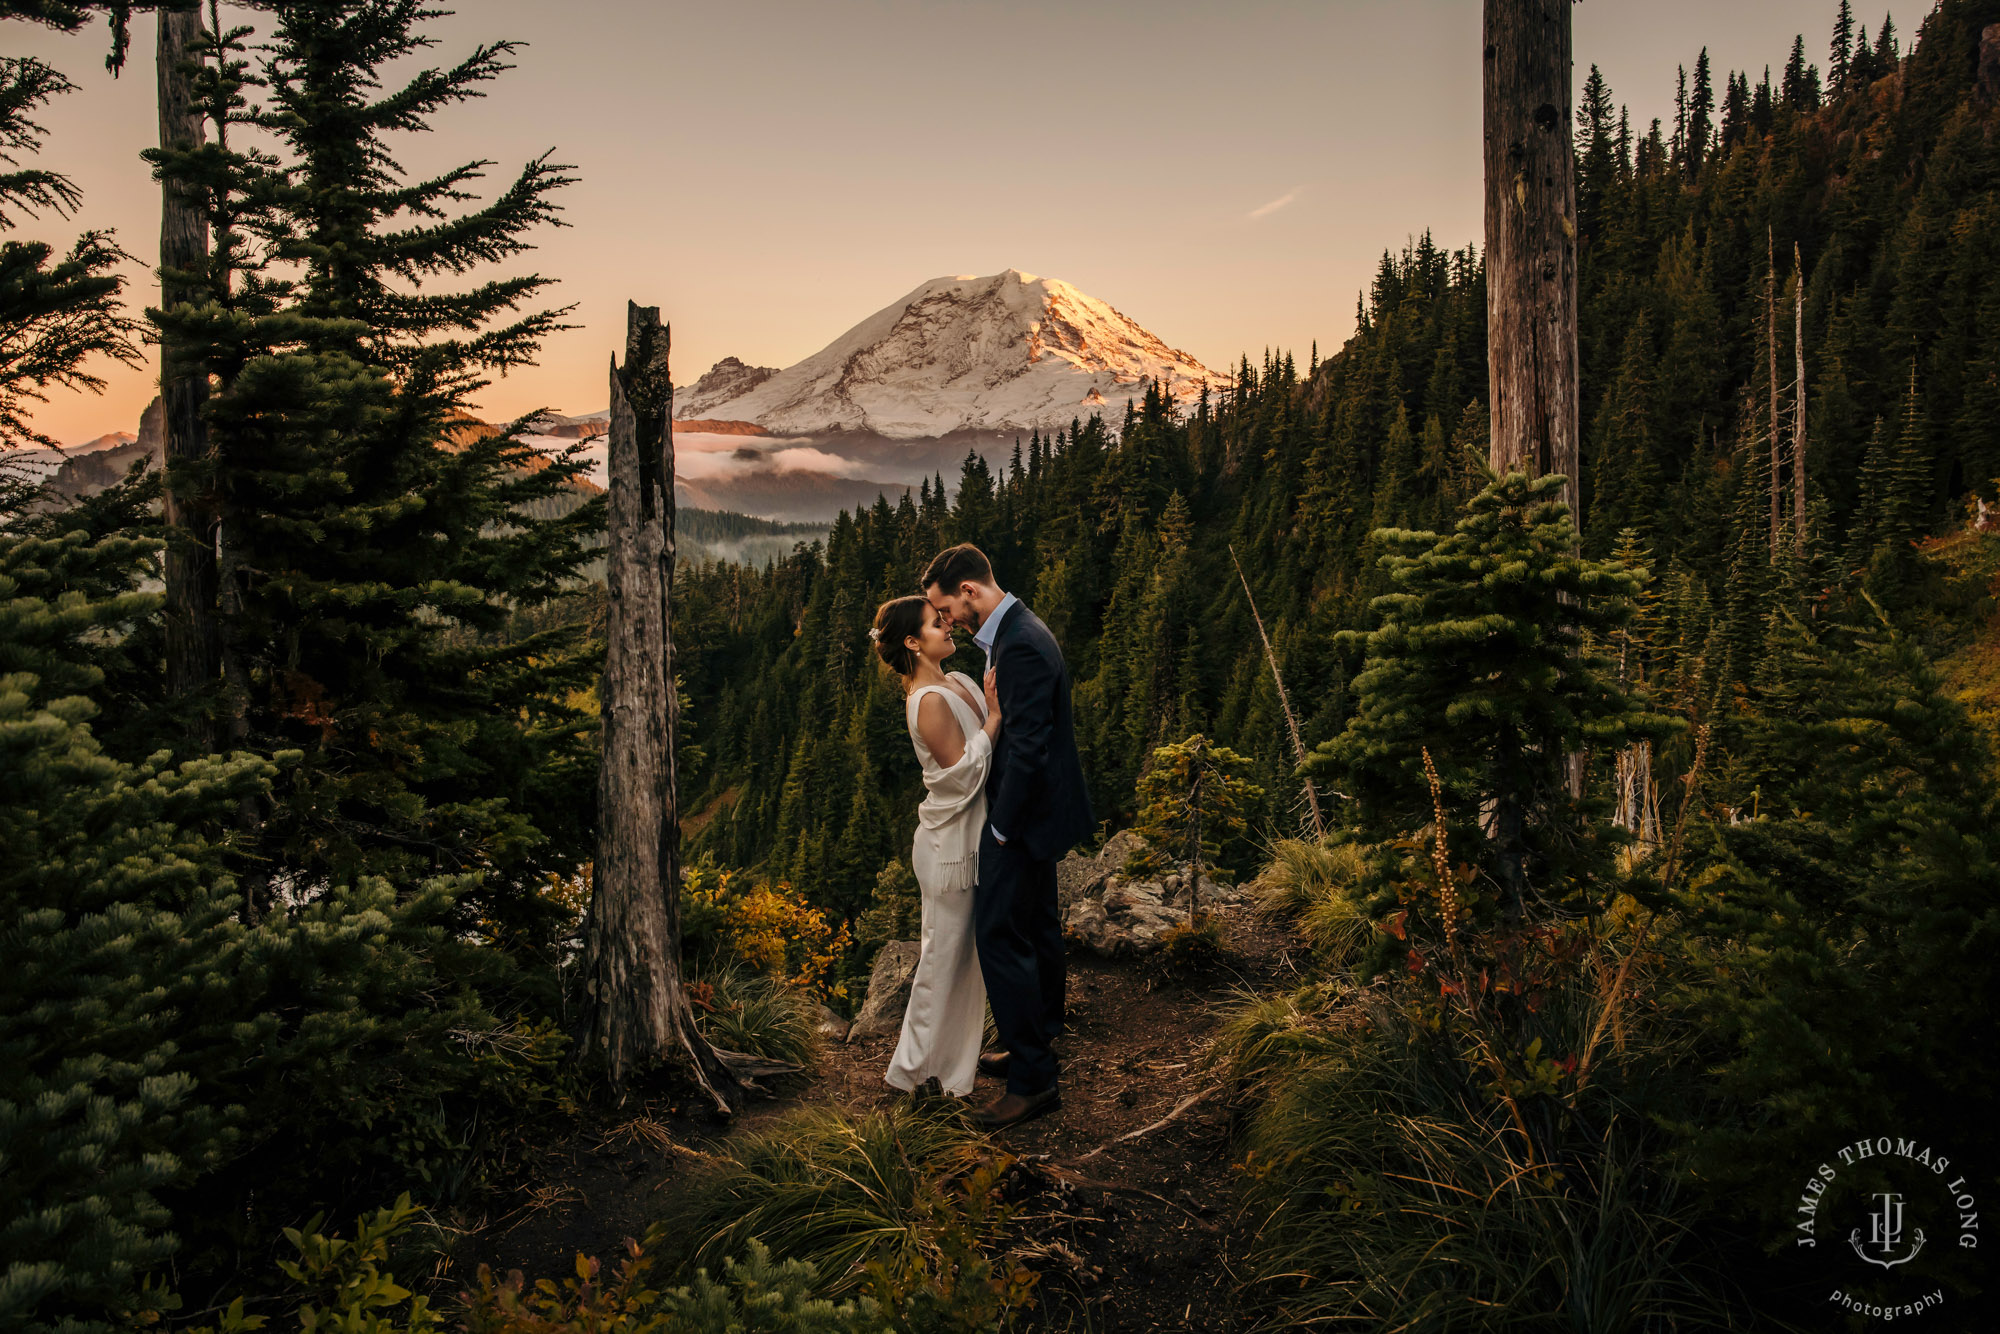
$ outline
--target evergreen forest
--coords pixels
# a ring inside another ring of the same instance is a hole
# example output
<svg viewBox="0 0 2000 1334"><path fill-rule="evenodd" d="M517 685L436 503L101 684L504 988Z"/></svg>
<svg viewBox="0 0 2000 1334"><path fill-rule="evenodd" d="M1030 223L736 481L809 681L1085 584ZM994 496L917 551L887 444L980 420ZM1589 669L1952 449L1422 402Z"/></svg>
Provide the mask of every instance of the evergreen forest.
<svg viewBox="0 0 2000 1334"><path fill-rule="evenodd" d="M1264 349L1189 413L1149 386L1110 418L1078 419L808 533L735 515L693 515L672 584L685 953L718 1046L809 1066L820 1006L852 1014L881 945L916 934L909 847L921 793L898 684L869 652L868 625L949 543L975 542L1063 644L1099 835L1155 827L1193 737L1240 761L1213 853L1296 941L1299 976L1230 1001L1211 1056L1233 1099L1242 1209L1261 1221L1243 1284L1265 1328L1486 1329L1496 1307L1529 1329L1787 1328L1771 1303L1819 1280L1796 1236L1800 1181L1840 1146L1889 1132L1949 1152L1966 1196L2000 1198L1992 1019L2000 1003L2000 0L1940 0L1916 33L1866 29L1841 0L1825 47L1803 36L1763 70L1714 70L1696 34L1668 122L1636 123L1585 59L1574 109L1582 462L1573 514L1559 480L1489 470L1487 301L1480 248L1425 234L1388 247L1337 351ZM446 1219L503 1193L527 1155L615 1099L587 1051L580 966L597 826L604 508L581 454L539 451L520 422L467 430L482 391L570 318L551 276L484 277L562 219L560 154L413 178L396 161L398 137L505 82L512 43L433 55L421 0L277 0L192 14L180 83L201 133L140 163L203 241L155 290L124 285L116 236L63 232L79 198L34 117L72 85L37 59L0 56L0 442L36 446L35 406L152 341L191 405L168 464L61 505L9 470L0 487L0 1325L26 1329L884 1330L1069 1328L1033 1298L964 1127L938 1110L758 1140L690 1207L719 1242L651 1241L621 1270L542 1290L488 1277L462 1300L417 1294ZM878 1151L883 1172L952 1180L895 1221L923 1244L871 1252L784 1212L784 1188ZM100 34L116 69L155 6L0 0L0 23ZM1989 1286L1957 1226L1925 1258L1958 1326ZM948 667L983 669L969 638Z"/></svg>

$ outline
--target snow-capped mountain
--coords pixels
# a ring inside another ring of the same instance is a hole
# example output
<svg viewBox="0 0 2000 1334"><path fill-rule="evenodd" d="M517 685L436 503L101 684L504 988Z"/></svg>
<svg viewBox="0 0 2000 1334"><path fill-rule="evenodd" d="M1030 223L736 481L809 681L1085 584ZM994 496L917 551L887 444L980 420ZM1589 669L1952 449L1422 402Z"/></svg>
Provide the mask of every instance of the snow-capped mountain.
<svg viewBox="0 0 2000 1334"><path fill-rule="evenodd" d="M1098 412L1110 419L1151 380L1164 384L1182 405L1231 381L1167 344L1112 307L1063 282L1010 269L998 275L935 278L863 321L819 352L775 374L728 357L675 400L676 417L750 421L776 434L798 436L857 431L895 439L936 438L963 431L1020 431L1061 426Z"/></svg>

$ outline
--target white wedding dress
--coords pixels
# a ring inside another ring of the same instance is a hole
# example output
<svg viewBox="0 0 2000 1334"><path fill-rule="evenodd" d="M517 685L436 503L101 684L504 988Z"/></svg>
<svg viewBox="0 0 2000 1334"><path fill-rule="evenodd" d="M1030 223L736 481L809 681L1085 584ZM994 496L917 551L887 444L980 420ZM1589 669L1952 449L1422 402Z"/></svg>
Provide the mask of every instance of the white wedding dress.
<svg viewBox="0 0 2000 1334"><path fill-rule="evenodd" d="M921 687L906 699L906 723L923 771L926 790L912 852L912 865L921 893L921 951L897 1048L884 1077L889 1085L910 1092L934 1075L949 1094L962 1097L972 1091L984 1025L986 994L976 952L972 912L973 888L977 878L979 841L986 814L985 782L992 754L991 740L983 730L985 705L980 687L961 672L950 674L979 703L976 707L955 689L936 685ZM956 765L941 767L918 733L917 715L924 694L942 694L965 736L965 751Z"/></svg>

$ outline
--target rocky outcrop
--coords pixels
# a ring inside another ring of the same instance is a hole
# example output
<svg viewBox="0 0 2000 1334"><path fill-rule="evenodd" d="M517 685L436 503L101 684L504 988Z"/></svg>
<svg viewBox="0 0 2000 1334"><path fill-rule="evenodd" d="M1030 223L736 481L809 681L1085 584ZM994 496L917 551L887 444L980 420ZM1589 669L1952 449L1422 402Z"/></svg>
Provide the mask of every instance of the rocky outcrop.
<svg viewBox="0 0 2000 1334"><path fill-rule="evenodd" d="M1131 855L1145 846L1139 835L1126 831L1114 836L1095 857L1072 855L1058 865L1058 897L1066 937L1073 945L1110 957L1146 954L1160 947L1167 933L1190 918L1188 876L1174 872L1157 879L1127 877L1123 870ZM1210 911L1245 901L1246 891L1202 877L1194 888L1200 911Z"/></svg>
<svg viewBox="0 0 2000 1334"><path fill-rule="evenodd" d="M162 463L164 436L161 400L156 396L143 412L137 438L87 453L74 453L48 477L46 484L52 495L68 500L98 493L122 481L132 466L143 460L157 467Z"/></svg>
<svg viewBox="0 0 2000 1334"><path fill-rule="evenodd" d="M920 944L915 941L893 941L884 945L876 956L864 1002L848 1035L848 1039L893 1035L900 1031L920 953Z"/></svg>
<svg viewBox="0 0 2000 1334"><path fill-rule="evenodd" d="M1101 894L1105 881L1112 875L1121 873L1128 859L1146 846L1145 840L1133 831L1125 830L1113 835L1095 856L1073 853L1063 859L1057 869L1059 911L1065 918L1073 905L1080 899Z"/></svg>
<svg viewBox="0 0 2000 1334"><path fill-rule="evenodd" d="M730 355L718 361L692 385L676 388L674 395L674 415L678 418L701 418L713 406L744 396L778 373L777 368L751 366Z"/></svg>

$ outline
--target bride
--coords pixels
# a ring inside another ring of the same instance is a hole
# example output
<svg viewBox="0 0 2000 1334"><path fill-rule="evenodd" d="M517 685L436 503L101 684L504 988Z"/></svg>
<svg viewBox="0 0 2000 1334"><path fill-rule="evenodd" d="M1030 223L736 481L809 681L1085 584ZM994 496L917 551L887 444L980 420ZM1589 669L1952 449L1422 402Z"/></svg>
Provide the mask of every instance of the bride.
<svg viewBox="0 0 2000 1334"><path fill-rule="evenodd" d="M985 989L976 954L972 915L980 834L986 818L985 780L1000 719L993 671L987 671L983 692L963 673L945 673L939 665L957 650L947 620L920 595L882 603L870 632L878 656L900 677L905 690L907 727L923 772L926 790L911 857L922 903L920 955L898 1044L884 1080L895 1088L913 1092L934 1077L950 1095L965 1097L973 1087L984 1025Z"/></svg>

